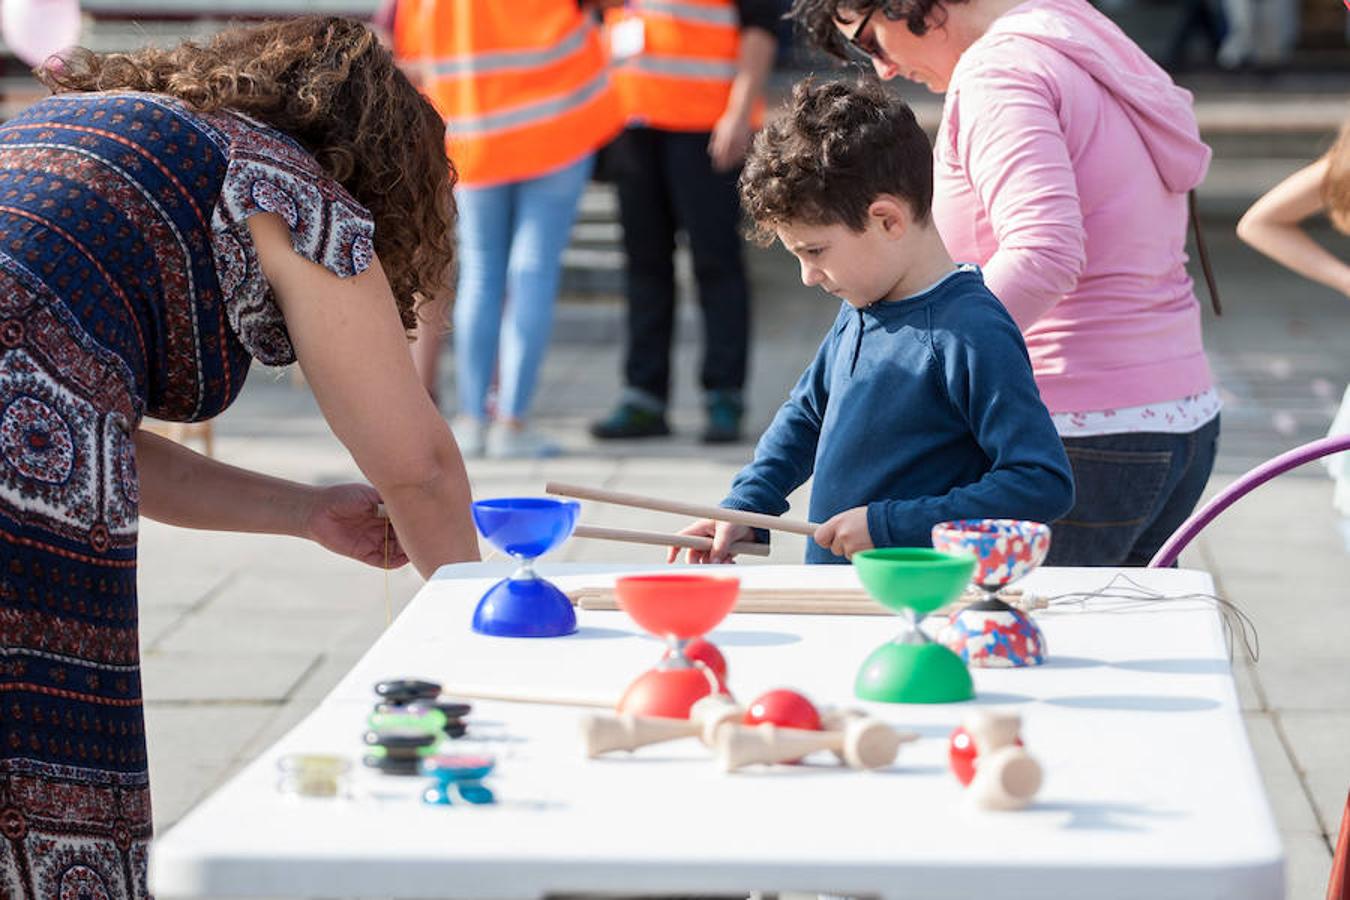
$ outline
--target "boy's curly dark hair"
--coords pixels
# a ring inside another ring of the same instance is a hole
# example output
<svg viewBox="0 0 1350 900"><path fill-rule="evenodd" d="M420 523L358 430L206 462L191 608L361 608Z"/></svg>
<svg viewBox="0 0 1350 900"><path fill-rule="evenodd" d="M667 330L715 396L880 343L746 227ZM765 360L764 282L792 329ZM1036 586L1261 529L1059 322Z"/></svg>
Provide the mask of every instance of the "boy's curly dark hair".
<svg viewBox="0 0 1350 900"><path fill-rule="evenodd" d="M64 55L60 64L42 68L37 75L53 92L142 91L175 97L202 113L233 108L293 136L375 219L374 247L390 280L404 327L416 327L415 304L444 290L454 255L454 169L446 154L444 121L397 67L374 33L355 19L311 16L224 30L203 45L188 41L172 49L148 48L128 53L99 54L81 48Z"/></svg>
<svg viewBox="0 0 1350 900"><path fill-rule="evenodd" d="M795 86L788 110L756 136L738 182L743 206L752 223L751 237L766 245L774 241L776 226L796 221L816 225L843 224L856 231L865 230L869 207L879 195L889 194L908 203L917 221L927 221L933 199L932 147L909 106L871 77L853 83L838 81L817 84L808 78Z"/></svg>
<svg viewBox="0 0 1350 900"><path fill-rule="evenodd" d="M795 21L813 45L840 59L848 59L848 46L836 25L840 9L848 10L852 22L876 10L892 21L903 21L915 36L923 36L931 26L942 26L946 20L946 5L965 0L795 0L787 17Z"/></svg>

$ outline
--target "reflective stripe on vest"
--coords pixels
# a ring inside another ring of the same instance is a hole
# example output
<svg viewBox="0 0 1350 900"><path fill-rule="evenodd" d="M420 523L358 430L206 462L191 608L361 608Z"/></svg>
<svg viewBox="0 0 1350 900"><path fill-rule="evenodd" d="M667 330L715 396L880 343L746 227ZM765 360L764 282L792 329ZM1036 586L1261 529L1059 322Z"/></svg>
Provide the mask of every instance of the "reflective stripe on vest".
<svg viewBox="0 0 1350 900"><path fill-rule="evenodd" d="M399 0L422 8L415 28L402 28L405 44L395 50L425 77L423 88L447 122L447 145L463 186L479 186L525 180L546 174L583 158L614 136L622 125L622 114L607 69L600 31L572 0L438 0Z"/></svg>
<svg viewBox="0 0 1350 900"><path fill-rule="evenodd" d="M735 28L739 28L739 17L736 9L730 4L718 7L713 7L669 0L638 0L630 5L632 9L645 16L664 16L692 23L718 25Z"/></svg>
<svg viewBox="0 0 1350 900"><path fill-rule="evenodd" d="M542 68L555 64L584 49L594 30L590 21L582 19L572 31L552 47L536 51L498 51L471 55L433 59L430 64L434 75L438 77L477 75Z"/></svg>
<svg viewBox="0 0 1350 900"><path fill-rule="evenodd" d="M615 28L628 19L640 19L644 28L641 52L615 61L614 79L628 122L671 131L710 131L724 113L738 69L740 37L739 13L733 0L631 0L625 9L607 12L606 23Z"/></svg>

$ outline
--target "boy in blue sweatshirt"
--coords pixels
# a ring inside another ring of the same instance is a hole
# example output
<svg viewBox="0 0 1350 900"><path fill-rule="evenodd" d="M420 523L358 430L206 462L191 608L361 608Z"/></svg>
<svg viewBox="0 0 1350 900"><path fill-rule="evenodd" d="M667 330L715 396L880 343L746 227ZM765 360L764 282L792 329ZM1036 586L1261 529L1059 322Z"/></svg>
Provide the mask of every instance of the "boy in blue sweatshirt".
<svg viewBox="0 0 1350 900"><path fill-rule="evenodd" d="M932 147L906 104L875 83L798 84L788 113L757 136L739 179L743 205L763 243L779 240L800 261L802 282L820 287L844 301L838 317L813 360L757 445L753 461L738 474L721 506L776 515L786 512L788 494L814 475L809 516L821 524L807 548L806 562L843 563L855 552L876 546L931 546L930 529L936 522L964 518L1006 517L1051 522L1069 510L1074 497L1071 469L1051 419L1039 395L1022 337L1010 316L985 286L978 267L954 264L931 220ZM755 539L748 527L700 520L683 531L714 538L711 551L690 551L690 562L727 562L731 542Z"/></svg>

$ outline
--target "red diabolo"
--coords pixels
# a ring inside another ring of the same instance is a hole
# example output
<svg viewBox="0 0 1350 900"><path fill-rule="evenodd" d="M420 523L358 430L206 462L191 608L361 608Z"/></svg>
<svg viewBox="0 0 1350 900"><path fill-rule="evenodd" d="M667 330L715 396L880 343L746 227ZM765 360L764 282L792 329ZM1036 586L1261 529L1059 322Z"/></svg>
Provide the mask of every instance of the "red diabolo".
<svg viewBox="0 0 1350 900"><path fill-rule="evenodd" d="M631 684L617 704L617 711L622 714L671 718L688 718L692 704L714 692L723 692L726 663L719 650L700 637L717 626L734 606L739 588L739 580L697 575L645 575L618 578L615 587L618 604L641 628L667 641L667 650L657 667L642 674Z"/></svg>

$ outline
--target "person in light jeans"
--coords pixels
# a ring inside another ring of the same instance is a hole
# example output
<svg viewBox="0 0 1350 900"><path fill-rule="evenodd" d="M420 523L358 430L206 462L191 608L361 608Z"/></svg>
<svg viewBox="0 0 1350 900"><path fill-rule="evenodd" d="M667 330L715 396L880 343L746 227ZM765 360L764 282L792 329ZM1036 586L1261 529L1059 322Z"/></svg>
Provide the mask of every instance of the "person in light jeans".
<svg viewBox="0 0 1350 900"><path fill-rule="evenodd" d="M464 454L500 457L542 457L556 454L560 449L548 437L526 425L538 375L550 338L564 252L581 195L593 168L592 154L559 170L519 182L456 190L459 213L459 269L453 316L453 336L459 413L453 427ZM488 398L496 372L498 385L494 425L489 430Z"/></svg>

